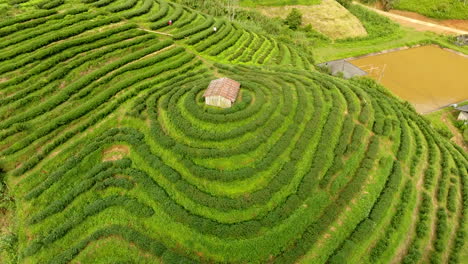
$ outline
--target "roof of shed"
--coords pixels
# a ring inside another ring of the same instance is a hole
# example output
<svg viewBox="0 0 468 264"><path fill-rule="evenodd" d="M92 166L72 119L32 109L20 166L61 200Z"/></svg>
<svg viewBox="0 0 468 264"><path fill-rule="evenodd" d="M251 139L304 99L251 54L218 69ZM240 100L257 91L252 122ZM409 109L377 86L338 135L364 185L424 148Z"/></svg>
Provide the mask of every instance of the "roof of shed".
<svg viewBox="0 0 468 264"><path fill-rule="evenodd" d="M233 102L236 100L238 93L240 89L240 83L231 79L227 78L223 78L217 79L210 82L210 84L205 92L203 96L205 97L212 96L221 96Z"/></svg>
<svg viewBox="0 0 468 264"><path fill-rule="evenodd" d="M456 108L457 110L465 112L468 112L468 105L464 105L466 106L461 106Z"/></svg>

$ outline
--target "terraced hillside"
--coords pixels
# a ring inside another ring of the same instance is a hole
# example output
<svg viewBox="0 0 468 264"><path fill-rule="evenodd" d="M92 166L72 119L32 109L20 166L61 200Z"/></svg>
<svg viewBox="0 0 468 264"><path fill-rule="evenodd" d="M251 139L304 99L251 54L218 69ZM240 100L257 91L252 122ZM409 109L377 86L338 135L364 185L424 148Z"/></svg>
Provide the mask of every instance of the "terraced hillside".
<svg viewBox="0 0 468 264"><path fill-rule="evenodd" d="M51 9L37 10L38 1L23 1L23 13L0 21L0 154L4 180L16 206L7 229L2 236L2 262L15 261L16 254L20 263L349 263L457 263L463 248L466 225L468 156L462 150L442 137L406 103L401 102L371 80L347 81L314 71L309 55L272 37L248 32L232 22L213 18L164 1L83 1L59 1ZM241 82L241 95L231 109L206 107L201 96L211 80L222 75Z"/></svg>

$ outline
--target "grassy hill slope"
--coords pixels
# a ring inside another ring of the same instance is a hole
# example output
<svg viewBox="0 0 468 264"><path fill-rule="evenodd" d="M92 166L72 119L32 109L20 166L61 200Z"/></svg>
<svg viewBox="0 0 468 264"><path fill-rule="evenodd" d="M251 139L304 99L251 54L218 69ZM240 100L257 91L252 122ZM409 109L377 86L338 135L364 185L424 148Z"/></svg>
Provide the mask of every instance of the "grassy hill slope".
<svg viewBox="0 0 468 264"><path fill-rule="evenodd" d="M323 0L320 4L308 6L302 5L290 5L278 7L277 6L261 7L256 8L263 14L267 16L286 18L293 8L299 9L303 15L303 25L311 25L316 30L332 39L342 39L362 37L368 36L366 30L358 18L352 15L349 11L334 0Z"/></svg>
<svg viewBox="0 0 468 264"><path fill-rule="evenodd" d="M2 232L0 261L24 263L200 263L386 263L390 261L457 262L463 246L466 226L468 157L465 152L441 136L410 107L370 80L347 81L316 72L307 53L273 38L245 30L236 24L163 1L84 0L59 2L52 10L36 10L32 5L17 16L0 20L0 149L2 181L8 186L2 189L2 203L8 195L13 206L0 208L11 217ZM227 109L207 108L201 96L210 80L224 75L242 83L241 93L233 108Z"/></svg>

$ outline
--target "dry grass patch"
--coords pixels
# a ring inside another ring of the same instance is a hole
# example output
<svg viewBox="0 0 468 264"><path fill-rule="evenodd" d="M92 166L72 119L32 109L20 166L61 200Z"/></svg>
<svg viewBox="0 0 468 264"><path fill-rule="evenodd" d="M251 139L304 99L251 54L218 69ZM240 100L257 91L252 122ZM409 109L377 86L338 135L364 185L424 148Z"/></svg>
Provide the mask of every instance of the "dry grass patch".
<svg viewBox="0 0 468 264"><path fill-rule="evenodd" d="M105 161L113 161L122 159L129 154L129 147L125 145L115 145L103 151L102 160Z"/></svg>
<svg viewBox="0 0 468 264"><path fill-rule="evenodd" d="M286 18L287 16L293 8L299 9L303 15L303 24L306 25L310 24L314 29L331 38L332 39L341 39L367 36L367 32L361 22L345 8L337 2L333 0L323 0L321 4L310 6L295 5L276 7L261 7L257 8L261 13L267 16Z"/></svg>

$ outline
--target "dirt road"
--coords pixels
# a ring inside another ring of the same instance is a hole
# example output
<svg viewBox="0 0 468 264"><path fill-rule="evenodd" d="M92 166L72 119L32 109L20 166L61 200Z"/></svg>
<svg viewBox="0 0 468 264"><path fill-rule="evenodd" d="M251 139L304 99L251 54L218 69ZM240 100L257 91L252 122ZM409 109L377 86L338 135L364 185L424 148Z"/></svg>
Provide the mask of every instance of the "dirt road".
<svg viewBox="0 0 468 264"><path fill-rule="evenodd" d="M411 27L419 31L430 31L441 34L450 34L455 35L468 34L468 31L463 30L445 26L429 22L411 18L393 13L387 12L374 8L354 2L353 2L378 13L391 19L392 20L405 26Z"/></svg>

